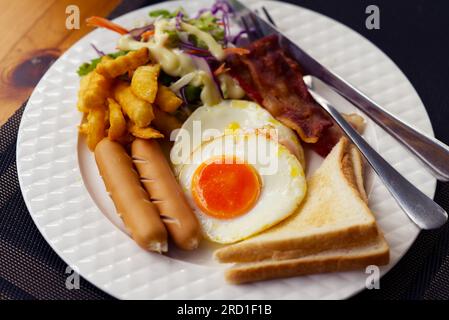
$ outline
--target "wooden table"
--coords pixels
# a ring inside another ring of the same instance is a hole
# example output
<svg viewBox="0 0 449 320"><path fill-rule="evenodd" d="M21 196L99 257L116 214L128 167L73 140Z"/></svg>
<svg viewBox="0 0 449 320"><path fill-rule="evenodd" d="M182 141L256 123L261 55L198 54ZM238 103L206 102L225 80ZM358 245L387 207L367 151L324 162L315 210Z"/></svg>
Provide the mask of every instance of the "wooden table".
<svg viewBox="0 0 449 320"><path fill-rule="evenodd" d="M2 44L0 48L0 125L6 122L9 117L20 107L22 102L26 100L39 80L53 61L82 36L93 29L86 26L84 20L91 15L106 16L119 4L120 0L13 0L0 0L0 37ZM78 6L80 14L80 30L67 30L66 25L66 8L70 5Z"/></svg>

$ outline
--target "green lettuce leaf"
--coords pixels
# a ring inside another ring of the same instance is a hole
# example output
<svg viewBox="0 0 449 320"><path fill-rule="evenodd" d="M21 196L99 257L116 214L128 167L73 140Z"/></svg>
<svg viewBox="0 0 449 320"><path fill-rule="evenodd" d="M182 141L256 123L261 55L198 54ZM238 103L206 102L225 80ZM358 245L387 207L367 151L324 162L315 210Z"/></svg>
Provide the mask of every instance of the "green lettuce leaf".
<svg viewBox="0 0 449 320"><path fill-rule="evenodd" d="M154 10L149 12L149 16L154 18L158 17L162 17L163 18L168 19L176 17L179 12L182 12L184 16L188 16L187 15L185 11L182 7L180 7L172 12L171 12L165 9L160 9Z"/></svg>
<svg viewBox="0 0 449 320"><path fill-rule="evenodd" d="M98 58L93 59L89 62L86 62L81 65L80 66L77 71L77 72L80 77L84 76L93 71L100 62L102 57L98 57ZM129 51L120 50L120 51L112 53L106 55L114 59L120 56L122 56L128 53Z"/></svg>

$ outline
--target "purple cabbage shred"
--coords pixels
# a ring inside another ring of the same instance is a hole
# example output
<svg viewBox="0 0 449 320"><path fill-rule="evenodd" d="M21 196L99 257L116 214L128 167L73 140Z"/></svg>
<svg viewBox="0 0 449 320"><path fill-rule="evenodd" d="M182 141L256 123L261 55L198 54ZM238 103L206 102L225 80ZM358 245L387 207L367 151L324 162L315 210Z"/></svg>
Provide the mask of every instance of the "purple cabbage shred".
<svg viewBox="0 0 449 320"><path fill-rule="evenodd" d="M188 105L188 102L185 91L186 90L186 86L183 86L180 90L181 99L182 99L184 104L187 105Z"/></svg>
<svg viewBox="0 0 449 320"><path fill-rule="evenodd" d="M134 39L138 41L140 40L142 34L147 31L152 30L154 29L154 25L152 24L149 25L137 28L135 28L130 30L129 33L133 38Z"/></svg>
<svg viewBox="0 0 449 320"><path fill-rule="evenodd" d="M184 15L180 10L177 14L175 20L176 18L176 29L179 30L181 29L181 25L182 19Z"/></svg>
<svg viewBox="0 0 449 320"><path fill-rule="evenodd" d="M105 56L105 53L97 48L93 43L90 44L91 46L100 57Z"/></svg>

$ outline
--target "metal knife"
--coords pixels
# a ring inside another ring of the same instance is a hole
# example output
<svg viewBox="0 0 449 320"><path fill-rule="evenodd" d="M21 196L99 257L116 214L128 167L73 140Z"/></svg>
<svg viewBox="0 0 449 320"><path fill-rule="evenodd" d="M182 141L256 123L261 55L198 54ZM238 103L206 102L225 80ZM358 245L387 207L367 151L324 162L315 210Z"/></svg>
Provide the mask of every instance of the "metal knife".
<svg viewBox="0 0 449 320"><path fill-rule="evenodd" d="M296 44L285 36L274 26L260 17L238 0L228 0L233 10L233 18L241 27L251 31L253 37L259 38L273 34L277 34L279 38L281 46L285 49L299 62L306 74L312 75L324 82L362 111L376 123L403 145L423 163L436 178L442 181L449 181L449 147L440 141L426 135L399 119L389 112L384 109L375 102L349 83L336 74L326 68L308 54Z"/></svg>

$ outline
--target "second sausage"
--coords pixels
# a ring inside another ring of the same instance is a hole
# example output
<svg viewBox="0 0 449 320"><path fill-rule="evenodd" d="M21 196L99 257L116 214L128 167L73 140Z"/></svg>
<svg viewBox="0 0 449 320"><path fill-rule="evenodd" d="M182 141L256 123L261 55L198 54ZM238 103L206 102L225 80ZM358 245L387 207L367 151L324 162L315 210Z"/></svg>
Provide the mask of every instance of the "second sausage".
<svg viewBox="0 0 449 320"><path fill-rule="evenodd" d="M149 140L135 139L132 144L131 151L133 160L139 173L142 182L145 188L150 195L151 199L158 209L162 219L166 226L168 231L176 245L182 249L189 250L195 249L198 245L200 240L200 229L199 224L193 212L184 196L183 192L172 172L170 167L157 141L153 139Z"/></svg>

